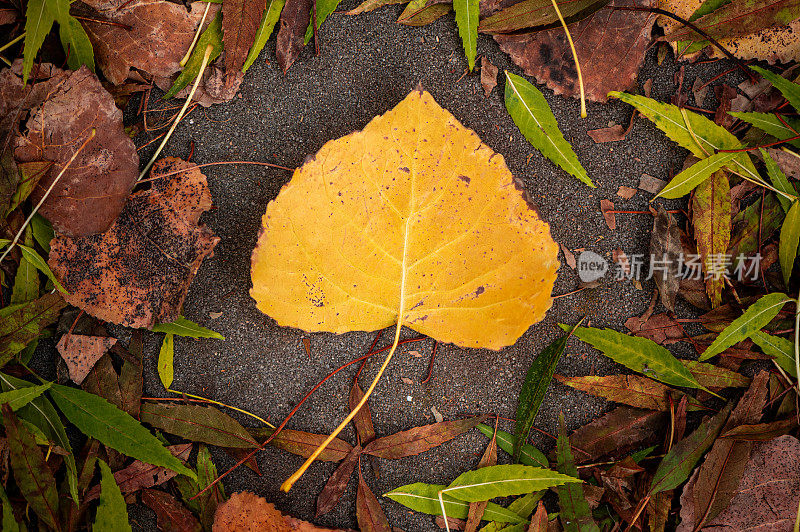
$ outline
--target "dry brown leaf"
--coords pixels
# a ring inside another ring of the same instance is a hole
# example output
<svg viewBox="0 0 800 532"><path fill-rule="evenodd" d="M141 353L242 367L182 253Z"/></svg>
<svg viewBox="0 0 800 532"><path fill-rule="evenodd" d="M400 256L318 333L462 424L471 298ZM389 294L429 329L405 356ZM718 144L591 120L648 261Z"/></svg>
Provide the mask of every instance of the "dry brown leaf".
<svg viewBox="0 0 800 532"><path fill-rule="evenodd" d="M281 13L277 38L276 51L277 61L281 69L285 74L297 58L304 45L304 39L311 17L311 11L313 4L313 0L287 0Z"/></svg>
<svg viewBox="0 0 800 532"><path fill-rule="evenodd" d="M607 211L613 211L615 207L614 203L606 199L600 200L600 207L603 217L608 228L612 231L616 229L616 220L615 213Z"/></svg>
<svg viewBox="0 0 800 532"><path fill-rule="evenodd" d="M75 236L82 236L105 231L118 216L137 179L139 159L133 142L123 129L122 114L109 93L104 89L95 75L84 66L70 75L68 79L59 85L33 113L27 124L27 135L15 138L14 156L20 162L51 161L55 163L34 189L31 198L37 203L73 155L89 137L94 127L96 133L63 174L39 212L51 221L58 232Z"/></svg>
<svg viewBox="0 0 800 532"><path fill-rule="evenodd" d="M218 506L213 523L213 532L241 532L245 531L258 532L325 532L339 529L322 528L305 521L283 514L263 498L245 491L233 493L230 499Z"/></svg>
<svg viewBox="0 0 800 532"><path fill-rule="evenodd" d="M22 59L17 59L11 67L0 71L0 154L5 148L8 134L17 132L17 124L27 118L27 110L38 106L61 84L68 78L71 73L60 69L49 63L34 65L30 75L30 80L27 86L22 85Z"/></svg>
<svg viewBox="0 0 800 532"><path fill-rule="evenodd" d="M656 178L647 174L643 174L640 179L639 183L638 188L644 190L653 194L657 194L666 186L667 182L658 178Z"/></svg>
<svg viewBox="0 0 800 532"><path fill-rule="evenodd" d="M576 260L574 255L567 247L562 244L559 244L560 247L565 259L566 264L572 269L575 270L577 265Z"/></svg>
<svg viewBox="0 0 800 532"><path fill-rule="evenodd" d="M800 179L800 157L792 153L788 153L780 149L768 148L767 151L772 158L788 178L796 179Z"/></svg>
<svg viewBox="0 0 800 532"><path fill-rule="evenodd" d="M653 229L651 234L650 247L651 261L658 261L650 265L653 273L653 278L658 288L662 304L669 310L674 312L675 301L680 285L678 259L683 249L681 238L681 232L671 214L666 211L663 206L659 206L658 212L654 219Z"/></svg>
<svg viewBox="0 0 800 532"><path fill-rule="evenodd" d="M83 25L92 43L99 67L108 80L116 85L126 81L132 68L141 70L155 77L169 77L181 70L180 62L192 41L204 12L207 2L192 2L190 12L182 4L161 0L83 0L103 19L129 26L130 30L121 26L85 21ZM212 5L206 20L208 24L213 18L220 6Z"/></svg>
<svg viewBox="0 0 800 532"><path fill-rule="evenodd" d="M593 139L595 143L603 143L614 142L624 140L627 134L628 130L617 124L611 126L587 131L587 134Z"/></svg>
<svg viewBox="0 0 800 532"><path fill-rule="evenodd" d="M625 186L620 186L617 192L617 195L622 198L627 200L632 198L637 192L636 188Z"/></svg>
<svg viewBox="0 0 800 532"><path fill-rule="evenodd" d="M651 41L651 30L656 17L650 13L613 10L612 6L629 6L650 7L650 0L613 0L609 5L586 18L570 26L582 72L587 100L606 102L608 91L617 90L624 91L633 87L647 48ZM578 97L579 90L573 56L567 41L564 29L560 27L533 33L494 36L503 51L509 54L514 62L524 69L525 73L559 94Z"/></svg>
<svg viewBox="0 0 800 532"><path fill-rule="evenodd" d="M685 335L679 323L667 313L653 315L648 318L635 316L627 319L625 323L626 327L637 336L648 338L661 345L669 345L685 339Z"/></svg>
<svg viewBox="0 0 800 532"><path fill-rule="evenodd" d="M102 234L79 238L59 236L52 243L48 264L70 293L65 298L68 302L105 321L132 327L151 327L158 322L170 322L177 318L190 283L204 258L210 254L219 240L207 227L197 224L201 214L211 207L211 196L205 177L194 165L176 158L165 158L157 162L151 174L155 177L176 170L185 171L165 178L153 180L152 189L133 193L119 218L109 230Z"/></svg>
<svg viewBox="0 0 800 532"><path fill-rule="evenodd" d="M65 334L58 343L56 347L67 366L71 380L80 385L99 359L112 347L117 343L117 339L112 337L87 336L83 335Z"/></svg>
<svg viewBox="0 0 800 532"><path fill-rule="evenodd" d="M229 0L222 5L223 14L222 23L225 54L224 58L226 70L230 83L235 84L235 73L240 72L250 49L256 39L261 20L267 5L266 0Z"/></svg>
<svg viewBox="0 0 800 532"><path fill-rule="evenodd" d="M498 68L494 65L484 56L481 59L481 84L487 98L497 84Z"/></svg>

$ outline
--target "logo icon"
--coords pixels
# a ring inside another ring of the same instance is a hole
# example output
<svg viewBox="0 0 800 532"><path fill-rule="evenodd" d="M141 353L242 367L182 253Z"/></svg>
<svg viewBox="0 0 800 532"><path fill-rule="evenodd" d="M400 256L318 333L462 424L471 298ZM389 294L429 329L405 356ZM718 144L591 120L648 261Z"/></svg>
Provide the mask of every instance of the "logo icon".
<svg viewBox="0 0 800 532"><path fill-rule="evenodd" d="M609 267L608 261L598 254L591 251L583 251L580 255L577 261L577 272L579 277L583 282L587 283L599 280L605 276Z"/></svg>

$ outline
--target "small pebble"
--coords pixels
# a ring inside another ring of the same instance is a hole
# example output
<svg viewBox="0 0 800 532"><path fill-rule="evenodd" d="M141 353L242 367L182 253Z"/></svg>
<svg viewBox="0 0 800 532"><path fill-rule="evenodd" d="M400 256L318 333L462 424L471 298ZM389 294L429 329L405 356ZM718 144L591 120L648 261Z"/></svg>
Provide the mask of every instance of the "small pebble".
<svg viewBox="0 0 800 532"><path fill-rule="evenodd" d="M409 395L407 397L407 401L410 402L411 402L413 398L411 397L413 396Z"/></svg>

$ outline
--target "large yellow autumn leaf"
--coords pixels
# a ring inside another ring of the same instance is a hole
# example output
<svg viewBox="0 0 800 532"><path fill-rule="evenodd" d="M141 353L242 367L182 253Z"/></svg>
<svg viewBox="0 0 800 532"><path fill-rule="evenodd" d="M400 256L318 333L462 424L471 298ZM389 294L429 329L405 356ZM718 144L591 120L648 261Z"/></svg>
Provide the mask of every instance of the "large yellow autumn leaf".
<svg viewBox="0 0 800 532"><path fill-rule="evenodd" d="M414 91L392 110L372 120L363 130L327 143L298 170L267 209L252 261L252 295L259 309L283 325L314 331L378 330L396 324L395 347L403 324L434 339L463 346L499 349L512 344L549 309L557 267L557 246L551 239L548 226L527 203L503 160L424 91ZM388 363L393 348L364 397L363 404Z"/></svg>

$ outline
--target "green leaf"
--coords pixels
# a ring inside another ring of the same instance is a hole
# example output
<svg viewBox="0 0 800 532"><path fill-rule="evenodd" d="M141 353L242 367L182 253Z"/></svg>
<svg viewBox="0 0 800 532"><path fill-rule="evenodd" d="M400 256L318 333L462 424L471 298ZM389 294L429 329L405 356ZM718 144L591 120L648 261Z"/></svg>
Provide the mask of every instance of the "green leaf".
<svg viewBox="0 0 800 532"><path fill-rule="evenodd" d="M67 62L70 69L77 70L80 66L85 65L93 72L95 71L94 54L93 48L90 40L83 27L78 20L69 13L70 5L70 0L45 0L51 2L51 6L53 6L55 18L59 25L59 33L61 42L67 57Z"/></svg>
<svg viewBox="0 0 800 532"><path fill-rule="evenodd" d="M544 155L564 170L577 178L591 187L595 186L589 178L573 150L560 131L555 117L541 92L534 86L523 78L506 71L505 105L514 122L528 141Z"/></svg>
<svg viewBox="0 0 800 532"><path fill-rule="evenodd" d="M443 491L448 495L467 502L476 502L485 501L498 497L505 497L530 493L568 483L581 483L580 479L542 468L515 464L484 467L476 470L465 472L458 477Z"/></svg>
<svg viewBox="0 0 800 532"><path fill-rule="evenodd" d="M36 267L24 256L22 256L15 274L14 284L10 301L11 304L18 304L33 300L38 297L40 285L38 273ZM29 227L25 229L24 243L31 245L33 240L31 229Z"/></svg>
<svg viewBox="0 0 800 532"><path fill-rule="evenodd" d="M159 377L165 389L169 389L173 383L174 377L174 367L173 363L174 359L174 338L173 334L166 334L163 340L159 353L157 366Z"/></svg>
<svg viewBox="0 0 800 532"><path fill-rule="evenodd" d="M198 339L201 338L209 338L223 340L226 338L219 333L215 332L189 320L180 315L174 322L157 324L152 328L152 332L158 332L171 334Z"/></svg>
<svg viewBox="0 0 800 532"><path fill-rule="evenodd" d="M410 26L423 26L431 23L449 12L452 8L452 4L448 3L441 3L436 0L411 0L398 18L397 23Z"/></svg>
<svg viewBox="0 0 800 532"><path fill-rule="evenodd" d="M0 522L3 532L20 532L20 526L15 519L10 501L2 485L0 485L0 500L2 500L2 522ZM26 530L24 526L22 530Z"/></svg>
<svg viewBox="0 0 800 532"><path fill-rule="evenodd" d="M646 338L626 335L611 329L601 329L586 327L578 327L574 333L579 339L588 343L603 352L606 356L632 370L664 383L676 386L696 388L703 388L687 368L665 348ZM561 325L563 329L567 330L567 326Z"/></svg>
<svg viewBox="0 0 800 532"><path fill-rule="evenodd" d="M751 65L750 68L758 73L772 84L796 110L800 111L800 85L792 82L781 76L759 66Z"/></svg>
<svg viewBox="0 0 800 532"><path fill-rule="evenodd" d="M131 531L127 510L127 506L123 497L120 489L108 465L102 460L98 459L97 462L101 471L101 492L95 520L92 528L93 532L127 532Z"/></svg>
<svg viewBox="0 0 800 532"><path fill-rule="evenodd" d="M67 294L67 292L57 279L45 261L33 248L18 244L23 257L33 265L37 269L43 273L52 281L54 286L62 293Z"/></svg>
<svg viewBox="0 0 800 532"><path fill-rule="evenodd" d="M729 114L751 125L780 140L791 138L797 135L792 129L800 130L800 121L787 117L783 119L790 127L785 124L773 113L747 112L729 112ZM800 147L800 140L787 141L791 146Z"/></svg>
<svg viewBox="0 0 800 532"><path fill-rule="evenodd" d="M180 91L192 82L199 74L205 54L205 51L208 45L212 45L212 50L208 60L209 64L220 55L223 48L222 31L222 10L220 10L212 21L200 36L190 57L183 69L176 79L169 91L163 95L163 99L168 99L173 97Z"/></svg>
<svg viewBox="0 0 800 532"><path fill-rule="evenodd" d="M480 32L492 34L501 33L507 33L519 30L529 30L559 23L559 19L554 9L551 0L522 0L522 1L508 6L481 21L478 28ZM557 3L567 25L587 17L608 3L608 0L562 0Z"/></svg>
<svg viewBox="0 0 800 532"><path fill-rule="evenodd" d="M560 510L560 520L566 532L599 532L599 528L593 519L588 503L585 497L582 483L570 483L556 487L554 491L558 495ZM577 478L578 472L564 424L563 412L559 417L559 432L556 451L557 463L557 469L560 473Z"/></svg>
<svg viewBox="0 0 800 532"><path fill-rule="evenodd" d="M750 306L741 316L737 318L721 332L708 348L701 354L699 360L704 361L720 353L729 347L749 337L755 331L759 330L775 318L781 309L791 298L781 293L772 293L764 296Z"/></svg>
<svg viewBox="0 0 800 532"><path fill-rule="evenodd" d="M33 437L21 423L8 404L4 404L2 408L3 420L5 428L11 466L17 485L30 506L41 520L50 527L59 529L58 495L53 475Z"/></svg>
<svg viewBox="0 0 800 532"><path fill-rule="evenodd" d="M144 402L141 407L140 420L164 431L181 437L191 441L197 441L221 447L236 448L253 448L259 445L253 438L237 421L215 408L196 405L168 405L156 403Z"/></svg>
<svg viewBox="0 0 800 532"><path fill-rule="evenodd" d="M275 26L279 18L286 0L269 0L269 3L264 13L263 17L252 46L244 63L242 70L245 73L258 57L272 33Z"/></svg>
<svg viewBox="0 0 800 532"><path fill-rule="evenodd" d="M715 172L721 168L729 165L732 160L740 156L740 153L733 152L720 152L703 159L676 175L655 197L663 197L669 199L680 198L688 193L707 179Z"/></svg>
<svg viewBox="0 0 800 532"><path fill-rule="evenodd" d="M453 0L453 5L455 12L455 19L458 26L459 35L460 35L470 71L474 69L477 52L477 43L479 8L479 0Z"/></svg>
<svg viewBox="0 0 800 532"><path fill-rule="evenodd" d="M788 196L797 198L797 192L789 182L787 177L767 151L762 148L760 151L764 160L767 171L774 188L788 195ZM788 212L792 205L793 200L777 193L776 195L782 206L784 212Z"/></svg>
<svg viewBox="0 0 800 532"><path fill-rule="evenodd" d="M41 395L45 391L50 388L51 383L46 383L42 385L25 387L0 393L0 404L4 404L8 403L12 410L12 411L16 411L29 403Z"/></svg>
<svg viewBox="0 0 800 532"><path fill-rule="evenodd" d="M331 13L333 13L342 0L316 0L316 15L317 29L319 29L323 23ZM313 37L314 30L313 29L314 17L312 16L307 29L304 39L304 44L308 44Z"/></svg>
<svg viewBox="0 0 800 532"><path fill-rule="evenodd" d="M779 260L783 275L784 285L788 288L800 240L800 200L795 200L785 217L780 233L779 252Z"/></svg>
<svg viewBox="0 0 800 532"><path fill-rule="evenodd" d="M519 462L524 465L544 467L545 468L549 467L548 461L544 454L532 445L526 443L522 445L520 458ZM512 455L514 445L517 439L511 434L501 430L497 430L496 440L498 447L510 455ZM493 428L481 423L476 426L486 437L491 439L494 432Z"/></svg>
<svg viewBox="0 0 800 532"><path fill-rule="evenodd" d="M447 486L431 484L415 483L399 487L383 495L413 510L431 515L441 515L441 507L438 495ZM526 520L511 511L496 504L490 502L487 506L483 516L485 520L507 523L521 523ZM448 517L464 519L468 516L469 502L458 500L443 494L444 507Z"/></svg>
<svg viewBox="0 0 800 532"><path fill-rule="evenodd" d="M30 161L32 162L18 163L17 165L20 181L12 197L7 211L6 216L22 204L29 196L33 191L40 180L48 171L54 163L50 161Z"/></svg>
<svg viewBox="0 0 800 532"><path fill-rule="evenodd" d="M56 321L61 311L67 305L58 294L47 294L42 297L33 301L5 307L0 310L0 368L4 365L16 354L23 350L28 344L39 336L44 329Z"/></svg>
<svg viewBox="0 0 800 532"><path fill-rule="evenodd" d="M701 422L698 428L691 434L673 446L669 453L664 457L656 471L652 480L649 493L651 496L663 491L674 489L686 481L697 463L714 442L721 431L731 411L733 405L730 403L709 421Z"/></svg>
<svg viewBox="0 0 800 532"><path fill-rule="evenodd" d="M195 478L195 474L165 448L160 441L136 420L101 397L74 388L54 384L51 389L51 395L65 417L83 433L126 455L154 465L168 468L178 473Z"/></svg>
<svg viewBox="0 0 800 532"><path fill-rule="evenodd" d="M797 378L795 361L794 346L792 342L782 337L766 333L760 330L756 330L750 334L750 338L764 353L773 357L778 365L791 376Z"/></svg>
<svg viewBox="0 0 800 532"><path fill-rule="evenodd" d="M50 250L50 243L54 236L54 231L51 223L41 215L37 213L31 220L30 224L35 241L39 244L46 254L49 254Z"/></svg>
<svg viewBox="0 0 800 532"><path fill-rule="evenodd" d="M732 220L732 226L736 229L731 236L731 242L728 252L732 257L736 257L740 254L747 256L755 254L759 251L761 242L771 237L774 232L779 228L784 218L784 212L774 194L766 194L763 199L759 196L755 202L744 209L740 210Z"/></svg>
<svg viewBox="0 0 800 532"><path fill-rule="evenodd" d="M705 387L745 387L749 386L751 379L726 368L706 363L683 359L679 360L693 375L700 384Z"/></svg>
<svg viewBox="0 0 800 532"><path fill-rule="evenodd" d="M27 84L28 79L35 59L47 35L49 34L54 22L54 15L48 5L48 0L29 0L27 5L26 14L25 32L23 58L23 84Z"/></svg>
<svg viewBox="0 0 800 532"><path fill-rule="evenodd" d="M515 462L520 462L522 446L527 440L542 401L549 386L557 364L566 345L568 335L564 335L551 343L535 358L528 371L524 382L520 391L516 416L515 437L515 442L512 455Z"/></svg>

